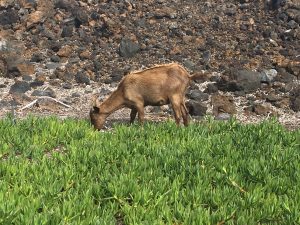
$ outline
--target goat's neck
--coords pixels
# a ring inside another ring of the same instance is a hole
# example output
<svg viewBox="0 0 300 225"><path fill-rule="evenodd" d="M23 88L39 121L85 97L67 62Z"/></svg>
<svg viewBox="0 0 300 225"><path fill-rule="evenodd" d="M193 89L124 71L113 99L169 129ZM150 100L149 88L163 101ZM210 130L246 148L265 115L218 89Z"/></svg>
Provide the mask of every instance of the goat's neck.
<svg viewBox="0 0 300 225"><path fill-rule="evenodd" d="M117 91L114 92L105 100L103 102L100 106L100 112L105 114L109 115L115 111L119 109L124 107L124 98L121 92L117 90Z"/></svg>

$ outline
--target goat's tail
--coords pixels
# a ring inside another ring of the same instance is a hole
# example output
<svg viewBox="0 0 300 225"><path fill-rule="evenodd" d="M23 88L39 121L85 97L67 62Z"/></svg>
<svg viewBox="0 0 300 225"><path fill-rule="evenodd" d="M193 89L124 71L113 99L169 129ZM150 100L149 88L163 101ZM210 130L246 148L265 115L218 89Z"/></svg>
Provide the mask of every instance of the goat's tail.
<svg viewBox="0 0 300 225"><path fill-rule="evenodd" d="M199 73L196 73L192 75L189 76L190 80L197 80L206 81L210 78L210 74L207 72L202 73L198 72Z"/></svg>

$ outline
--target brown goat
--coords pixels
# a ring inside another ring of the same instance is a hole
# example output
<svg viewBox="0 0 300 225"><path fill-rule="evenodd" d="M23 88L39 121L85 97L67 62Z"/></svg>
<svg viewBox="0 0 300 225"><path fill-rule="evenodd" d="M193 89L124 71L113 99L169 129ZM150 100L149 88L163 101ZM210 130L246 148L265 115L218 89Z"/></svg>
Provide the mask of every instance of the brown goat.
<svg viewBox="0 0 300 225"><path fill-rule="evenodd" d="M101 103L96 99L90 113L91 122L96 129L101 129L107 117L112 113L120 108L127 107L131 109L130 118L130 122L131 124L134 120L138 112L138 121L143 124L144 118L144 107L149 105L154 106L162 106L171 103L174 113L175 120L178 126L182 116L184 125L187 126L189 122L188 112L184 102L185 92L191 80L199 79L205 76L205 74L197 74L190 76L186 70L181 66L175 63L171 63L157 66L137 72L134 72L127 75L122 79L117 88L108 98Z"/></svg>

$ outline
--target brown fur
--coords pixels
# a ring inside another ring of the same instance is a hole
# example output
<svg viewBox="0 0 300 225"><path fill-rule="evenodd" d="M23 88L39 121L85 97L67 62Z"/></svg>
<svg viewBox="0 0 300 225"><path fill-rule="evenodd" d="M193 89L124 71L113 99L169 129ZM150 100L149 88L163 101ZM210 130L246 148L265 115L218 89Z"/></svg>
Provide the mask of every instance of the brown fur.
<svg viewBox="0 0 300 225"><path fill-rule="evenodd" d="M165 105L171 103L174 113L176 123L179 125L182 116L184 125L187 126L189 122L188 112L185 105L184 99L186 90L191 80L203 78L207 74L197 74L190 76L186 70L181 66L175 63L170 64L164 64L140 71L134 72L127 75L120 82L117 89L105 100L101 103L95 100L94 105L90 112L91 123L93 124L96 129L101 129L106 119L110 114L119 109L125 107L131 108L130 121L132 124L138 112L138 119L141 124L144 120L144 107L148 105L155 106Z"/></svg>

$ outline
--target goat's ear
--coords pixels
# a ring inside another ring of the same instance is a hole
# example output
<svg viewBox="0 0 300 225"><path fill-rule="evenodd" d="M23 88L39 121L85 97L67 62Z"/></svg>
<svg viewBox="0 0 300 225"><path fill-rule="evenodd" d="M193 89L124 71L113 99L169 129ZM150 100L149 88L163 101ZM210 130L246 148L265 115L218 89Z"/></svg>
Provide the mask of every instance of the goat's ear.
<svg viewBox="0 0 300 225"><path fill-rule="evenodd" d="M100 112L100 108L96 106L93 106L93 110L95 113L99 113Z"/></svg>
<svg viewBox="0 0 300 225"><path fill-rule="evenodd" d="M98 97L97 95L93 95L91 101L91 105L94 106L98 106L99 102Z"/></svg>

